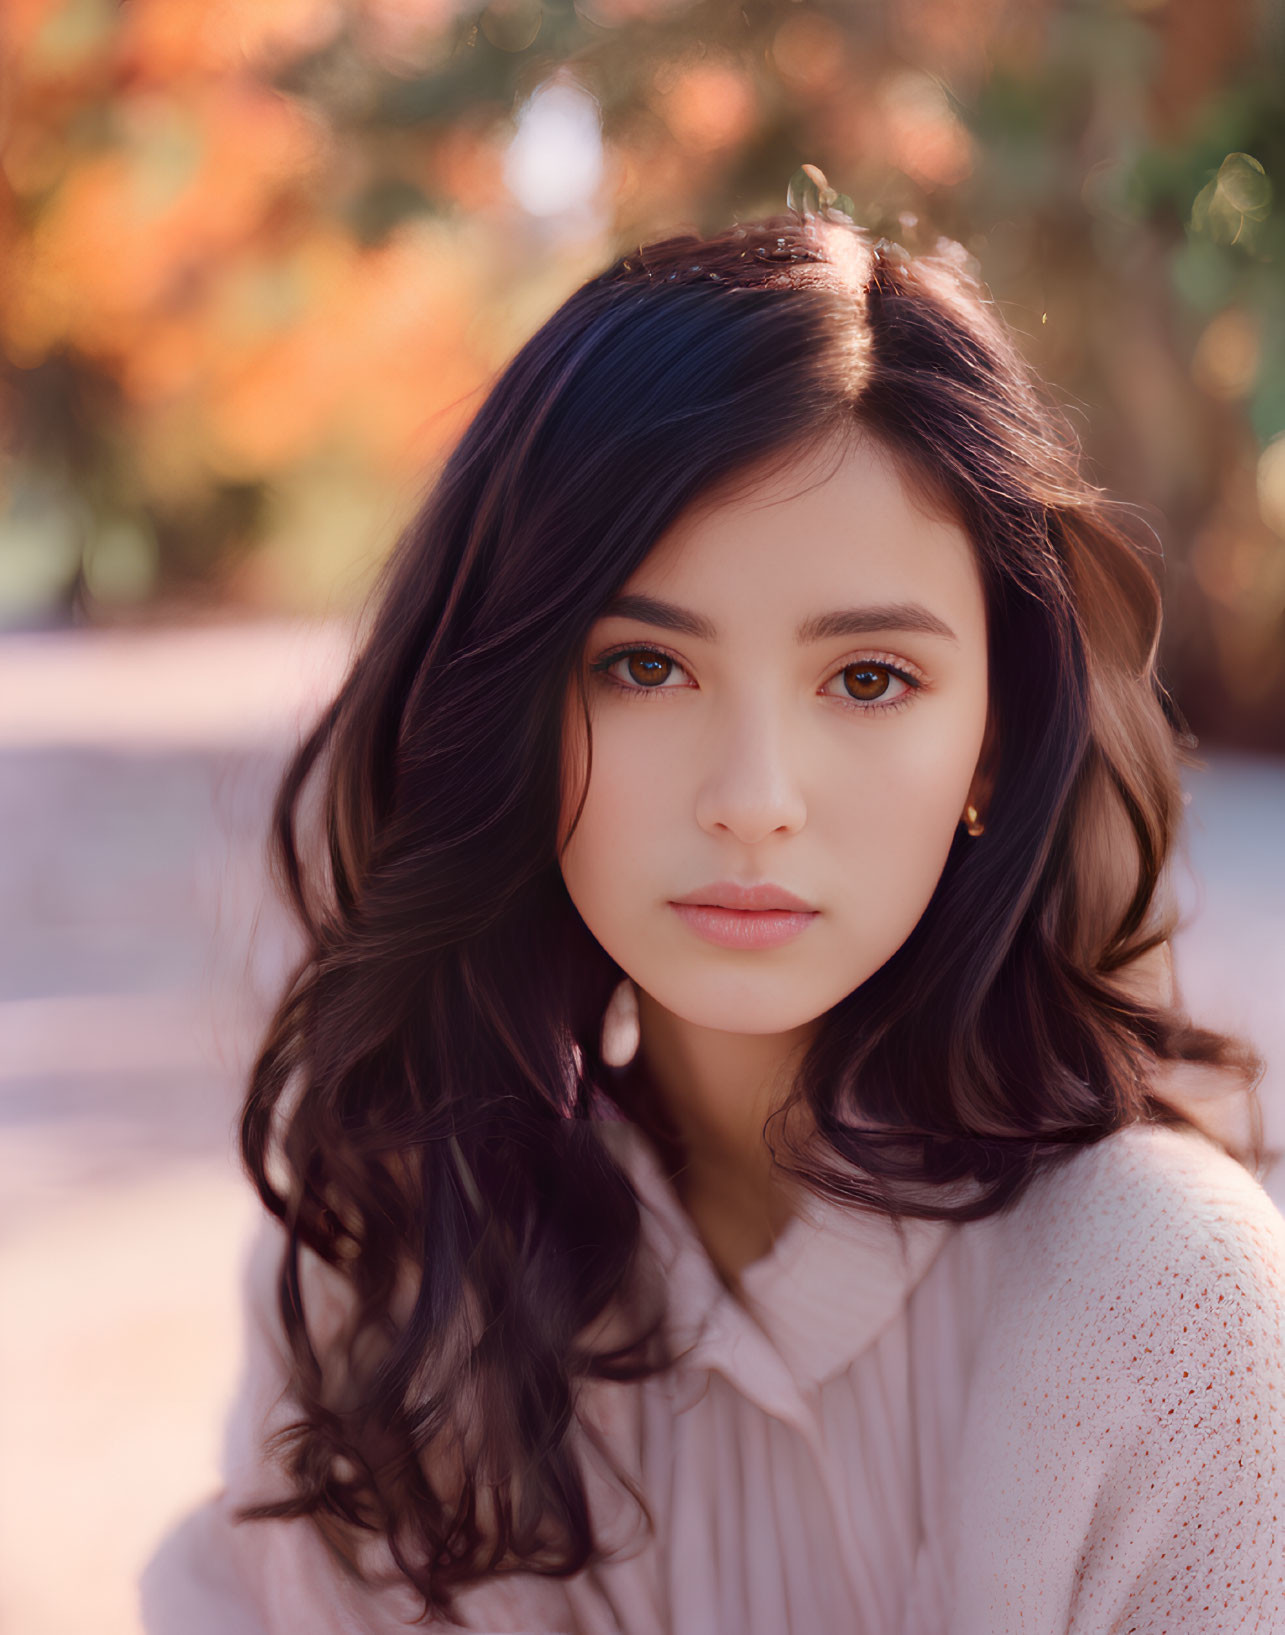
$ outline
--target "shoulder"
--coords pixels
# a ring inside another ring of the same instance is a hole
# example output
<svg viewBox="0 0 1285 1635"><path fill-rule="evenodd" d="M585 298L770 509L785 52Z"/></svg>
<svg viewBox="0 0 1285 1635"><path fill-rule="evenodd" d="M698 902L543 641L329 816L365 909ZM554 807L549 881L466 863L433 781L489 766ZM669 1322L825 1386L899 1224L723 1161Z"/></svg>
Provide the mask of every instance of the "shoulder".
<svg viewBox="0 0 1285 1635"><path fill-rule="evenodd" d="M1186 1299L1191 1282L1204 1283L1239 1307L1260 1297L1278 1319L1285 1306L1285 1220L1251 1172L1207 1138L1191 1130L1139 1123L1126 1127L1039 1176L998 1225L1001 1248L1014 1270L1019 1261L1027 1270L1020 1283L1040 1282L1048 1299L1061 1287L1083 1291L1088 1283L1162 1300L1166 1283L1175 1282Z"/></svg>
<svg viewBox="0 0 1285 1635"><path fill-rule="evenodd" d="M1251 1174L1204 1137L1190 1131L1138 1125L1117 1133L1040 1176L1009 1211L979 1224L988 1240L988 1297L971 1384L961 1463L959 1594L969 1612L960 1629L1012 1627L995 1609L1026 1608L1031 1627L1155 1631L1188 1627L1192 1606L1240 1609L1200 1624L1212 1630L1247 1629L1281 1591L1279 1562L1285 1539L1285 1221Z"/></svg>
<svg viewBox="0 0 1285 1635"><path fill-rule="evenodd" d="M1167 1431L1210 1429L1210 1414L1236 1416L1237 1405L1285 1385L1285 1220L1252 1174L1208 1140L1193 1131L1139 1124L1118 1132L1039 1177L1012 1208L994 1222L989 1319L985 1346L993 1370L987 1390L1020 1394L1023 1400L1078 1407L1083 1425L1105 1419L1140 1430L1164 1418Z"/></svg>

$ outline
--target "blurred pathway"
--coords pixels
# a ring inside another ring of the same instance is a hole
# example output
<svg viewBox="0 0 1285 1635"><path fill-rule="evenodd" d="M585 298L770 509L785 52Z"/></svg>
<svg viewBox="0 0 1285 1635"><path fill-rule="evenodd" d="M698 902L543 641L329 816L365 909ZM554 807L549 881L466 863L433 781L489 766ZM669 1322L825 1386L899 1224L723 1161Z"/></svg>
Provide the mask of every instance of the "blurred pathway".
<svg viewBox="0 0 1285 1635"><path fill-rule="evenodd" d="M214 1486L223 1407L234 1384L240 1346L236 1280L239 1257L257 1207L236 1166L232 1130L242 1079L292 945L288 924L266 888L263 836L281 760L341 677L350 637L344 628L263 625L128 635L91 632L0 641L0 1198L0 1631L5 1635L137 1635L134 1578L169 1519Z"/></svg>
<svg viewBox="0 0 1285 1635"><path fill-rule="evenodd" d="M235 1166L231 1129L243 1075L293 943L286 920L267 892L262 851L267 811L283 756L341 676L351 641L346 628L259 625L134 635L81 633L0 640L0 1235L0 1630L6 1635L136 1635L133 1577L167 1521L213 1486L222 1410L234 1380L239 1347L235 1270L256 1207ZM1194 874L1183 877L1182 896L1193 918L1180 943L1178 973L1200 1019L1250 1031L1269 1058L1265 1095L1270 1144L1285 1148L1285 765L1217 756L1190 780Z"/></svg>

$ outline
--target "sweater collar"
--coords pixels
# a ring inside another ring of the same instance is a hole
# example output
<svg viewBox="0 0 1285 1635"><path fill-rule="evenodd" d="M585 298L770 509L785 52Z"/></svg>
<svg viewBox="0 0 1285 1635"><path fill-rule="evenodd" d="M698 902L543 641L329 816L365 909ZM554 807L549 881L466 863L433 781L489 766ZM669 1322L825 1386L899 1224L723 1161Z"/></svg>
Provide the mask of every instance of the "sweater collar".
<svg viewBox="0 0 1285 1635"><path fill-rule="evenodd" d="M715 1369L777 1417L796 1418L799 1401L854 1362L894 1321L953 1230L949 1222L908 1219L898 1225L883 1215L807 1196L768 1254L741 1271L738 1296L724 1285L648 1139L634 1124L610 1125L612 1146L633 1182L642 1207L644 1238L665 1273L670 1339L689 1367Z"/></svg>

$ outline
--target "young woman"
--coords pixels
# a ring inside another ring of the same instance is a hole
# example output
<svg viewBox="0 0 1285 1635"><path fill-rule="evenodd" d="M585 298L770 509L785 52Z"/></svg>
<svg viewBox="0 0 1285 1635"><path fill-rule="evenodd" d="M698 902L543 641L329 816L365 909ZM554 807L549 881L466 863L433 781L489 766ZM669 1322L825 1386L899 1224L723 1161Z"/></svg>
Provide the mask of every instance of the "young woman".
<svg viewBox="0 0 1285 1635"><path fill-rule="evenodd" d="M989 305L949 247L914 259L831 212L781 218L643 247L576 291L502 373L395 555L360 657L281 789L276 839L309 946L259 1057L243 1114L243 1155L272 1219L250 1265L250 1357L220 1496L179 1527L145 1575L145 1620L155 1635L383 1635L412 1623L568 1635L960 1635L1285 1628L1285 1225L1250 1172L1196 1123L1185 1080L1251 1074L1245 1056L1180 1013L1168 978L1166 872L1180 808L1175 737L1154 671L1159 606L1153 582Z"/></svg>

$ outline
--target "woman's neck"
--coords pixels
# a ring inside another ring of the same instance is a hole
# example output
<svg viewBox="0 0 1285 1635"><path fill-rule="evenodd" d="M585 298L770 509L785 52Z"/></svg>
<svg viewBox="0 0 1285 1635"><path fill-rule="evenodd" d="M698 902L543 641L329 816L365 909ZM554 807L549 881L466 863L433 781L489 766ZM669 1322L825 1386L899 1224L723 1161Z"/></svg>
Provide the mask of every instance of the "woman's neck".
<svg viewBox="0 0 1285 1635"><path fill-rule="evenodd" d="M786 1035L741 1035L694 1027L639 992L640 1064L650 1094L670 1131L675 1154L674 1185L720 1275L734 1291L742 1269L767 1253L795 1211L796 1187L776 1169L763 1129L772 1113L782 1105L811 1029L801 1029Z"/></svg>

